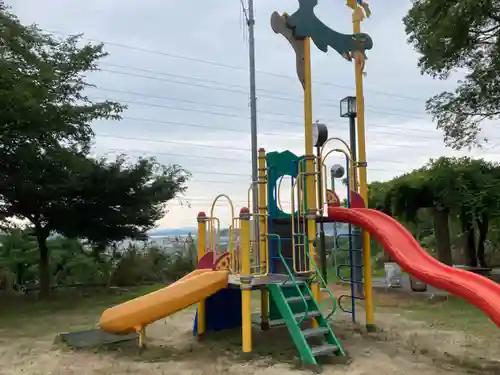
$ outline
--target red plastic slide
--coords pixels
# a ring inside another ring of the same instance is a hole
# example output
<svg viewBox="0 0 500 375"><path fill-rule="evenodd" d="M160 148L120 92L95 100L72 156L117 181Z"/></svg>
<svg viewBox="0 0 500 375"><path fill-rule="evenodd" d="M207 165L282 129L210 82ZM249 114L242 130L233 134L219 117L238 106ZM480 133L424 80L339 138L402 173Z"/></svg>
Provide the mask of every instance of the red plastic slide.
<svg viewBox="0 0 500 375"><path fill-rule="evenodd" d="M353 209L335 208L329 210L329 218L339 222L350 223L364 228L377 240L403 269L420 280L436 288L447 291L463 298L483 311L500 328L500 285L480 275L445 265L429 255L422 249L420 245L406 229L395 219L378 211L364 208Z"/></svg>

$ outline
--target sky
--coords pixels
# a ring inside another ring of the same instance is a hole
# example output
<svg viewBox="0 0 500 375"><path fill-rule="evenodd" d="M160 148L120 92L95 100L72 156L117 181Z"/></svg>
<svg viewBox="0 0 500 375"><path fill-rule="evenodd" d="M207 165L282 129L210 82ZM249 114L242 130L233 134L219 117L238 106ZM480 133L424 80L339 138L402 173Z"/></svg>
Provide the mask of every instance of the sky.
<svg viewBox="0 0 500 375"><path fill-rule="evenodd" d="M143 156L154 156L163 164L180 164L192 173L185 195L168 203L169 213L157 224L161 228L195 227L198 211L210 212L212 201L218 194L227 194L233 200L236 212L247 203L247 192L251 178L248 37L242 6L247 0L186 0L177 2L157 0L140 1L132 0L80 1L54 0L9 0L8 4L23 23L35 23L44 30L60 36L83 33L86 42L103 42L109 55L100 62L100 71L89 74L88 81L98 86L88 90L88 97L97 100L109 99L129 105L121 121L99 121L92 124L96 134L94 154L111 157L124 152L132 159ZM425 100L445 90L452 90L460 77L458 73L445 82L421 75L417 65L418 55L407 42L402 19L410 7L411 1L379 0L371 3L372 17L364 22L362 28L374 40L374 49L368 52L365 81L368 181L387 180L420 166L431 158L447 155L470 155L498 161L500 154L494 147L496 140L491 128L485 134L492 144L481 150L453 152L443 146L442 135L425 111ZM256 75L259 146L269 151L291 150L300 156L304 151L302 88L296 77L294 53L286 40L272 31L269 20L273 11L293 13L297 8L297 0L255 0ZM332 51L325 54L312 47L313 118L328 125L330 137L348 138L348 121L339 117L339 100L354 93L354 66ZM344 0L320 1L316 9L317 17L337 31L349 34L352 30L351 13ZM223 225L229 223L231 214L227 204L223 202L213 211ZM344 163L339 153L328 159L329 164ZM289 187L285 181L282 196L289 196ZM289 207L284 197L283 208Z"/></svg>

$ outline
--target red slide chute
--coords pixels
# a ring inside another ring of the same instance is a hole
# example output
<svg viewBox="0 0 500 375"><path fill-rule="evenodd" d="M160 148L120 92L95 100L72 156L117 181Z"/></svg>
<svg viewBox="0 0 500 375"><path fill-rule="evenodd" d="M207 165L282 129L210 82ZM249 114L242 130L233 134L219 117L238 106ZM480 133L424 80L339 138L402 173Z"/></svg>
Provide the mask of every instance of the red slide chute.
<svg viewBox="0 0 500 375"><path fill-rule="evenodd" d="M455 295L462 297L485 313L500 328L500 285L480 275L445 265L426 253L426 252L414 238L397 220L378 211L364 208L349 209L343 208L330 208L329 213L329 219L333 219L338 222L350 223L364 228L377 240L403 269L420 280L436 288L447 291Z"/></svg>

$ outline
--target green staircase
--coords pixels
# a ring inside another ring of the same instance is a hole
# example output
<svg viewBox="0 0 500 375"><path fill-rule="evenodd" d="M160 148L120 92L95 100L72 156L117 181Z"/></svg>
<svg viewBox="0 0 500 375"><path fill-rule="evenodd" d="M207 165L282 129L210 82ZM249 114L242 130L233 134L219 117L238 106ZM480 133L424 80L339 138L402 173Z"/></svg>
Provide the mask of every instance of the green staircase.
<svg viewBox="0 0 500 375"><path fill-rule="evenodd" d="M328 323L328 319L336 312L336 300L326 282L321 275L315 262L309 255L308 250L306 253L314 274L308 281L297 279L282 254L280 236L276 234L267 235L278 240L277 252L288 274L288 279L284 282L267 285L273 303L277 308L299 352L302 362L318 371L321 370L317 359L324 356L345 356L345 352L337 339ZM313 296L308 283L312 281L318 282L328 293L333 304L331 311L325 318ZM316 328L307 327L306 322L311 326L314 320L317 324ZM299 234L305 238L303 243L308 244L307 237L302 234Z"/></svg>
<svg viewBox="0 0 500 375"><path fill-rule="evenodd" d="M308 285L305 281L291 280L282 284L268 284L270 295L277 307L287 327L292 339L298 350L303 363L319 370L318 357L331 355L340 356L345 356L344 351L316 302L312 296L312 292ZM306 328L306 323L311 323L314 319L317 323L317 328Z"/></svg>

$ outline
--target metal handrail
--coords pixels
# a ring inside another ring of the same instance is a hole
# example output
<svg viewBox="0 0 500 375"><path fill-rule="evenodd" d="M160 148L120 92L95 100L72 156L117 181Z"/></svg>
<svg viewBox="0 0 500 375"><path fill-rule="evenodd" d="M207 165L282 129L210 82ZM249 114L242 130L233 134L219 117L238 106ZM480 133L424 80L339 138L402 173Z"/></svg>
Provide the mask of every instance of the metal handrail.
<svg viewBox="0 0 500 375"><path fill-rule="evenodd" d="M304 295L301 290L294 275L283 256L281 246L281 237L276 234L268 234L269 237L275 237L278 241L278 254L288 274L288 279L281 283L282 286L286 284L290 280L298 291L303 303L305 308L304 315L297 324L299 325L307 319L309 311L309 307L306 300Z"/></svg>
<svg viewBox="0 0 500 375"><path fill-rule="evenodd" d="M321 274L321 273L316 263L308 253L308 258L310 263L314 269L315 271L315 277L318 278L319 276L320 284L324 290L325 288L327 292L328 293L333 305L332 310L325 318L327 320L331 318L333 316L337 309L337 301L335 297L329 287L327 283Z"/></svg>
<svg viewBox="0 0 500 375"><path fill-rule="evenodd" d="M266 243L264 256L265 258L264 267L263 271L261 265L260 253L253 257L260 263L258 265L254 265L252 268L259 270L261 272L252 273L252 277L263 277L268 276L270 267L269 263L269 246L267 242L268 240L268 233L259 233L259 236L266 236ZM254 217L265 216L265 227L267 231L269 227L268 219L269 215L267 214L263 214L257 213L259 214L253 214ZM260 237L259 240L260 242ZM254 222L255 223L255 219Z"/></svg>
<svg viewBox="0 0 500 375"><path fill-rule="evenodd" d="M309 270L302 270L300 266L302 265L302 259L301 252L297 255L296 247L296 236L304 236L303 251L307 253L309 250L309 244L307 240L307 235L305 234L306 226L306 222L304 212L307 213L307 204L306 199L299 199L302 204L298 204L297 215L295 216L295 190L299 196L299 198L302 191L304 198L306 193L306 185L303 191L301 182L302 178L305 174L300 171L292 184L291 195L291 207L292 215L291 219L292 233L292 248L293 268L296 274L305 274L309 273ZM300 231L296 231L295 224L295 217L297 218L297 225ZM304 218L302 226L302 232L300 232L302 218ZM299 263L297 263L297 256L299 257ZM303 259L307 259L305 255ZM297 264L299 265L298 268L297 270Z"/></svg>
<svg viewBox="0 0 500 375"><path fill-rule="evenodd" d="M220 236L221 238L220 229L220 220L216 217L209 217L207 218L208 224L208 248L214 251L214 261L215 261L218 250L220 247Z"/></svg>
<svg viewBox="0 0 500 375"><path fill-rule="evenodd" d="M230 254L230 270L232 274L237 274L241 272L241 260L239 254L241 253L241 249L239 249L239 241L240 233L236 234L236 230L240 228L239 221L239 217L235 217L237 218L233 218L233 224L230 228L229 243L233 245L228 245L228 251Z"/></svg>

